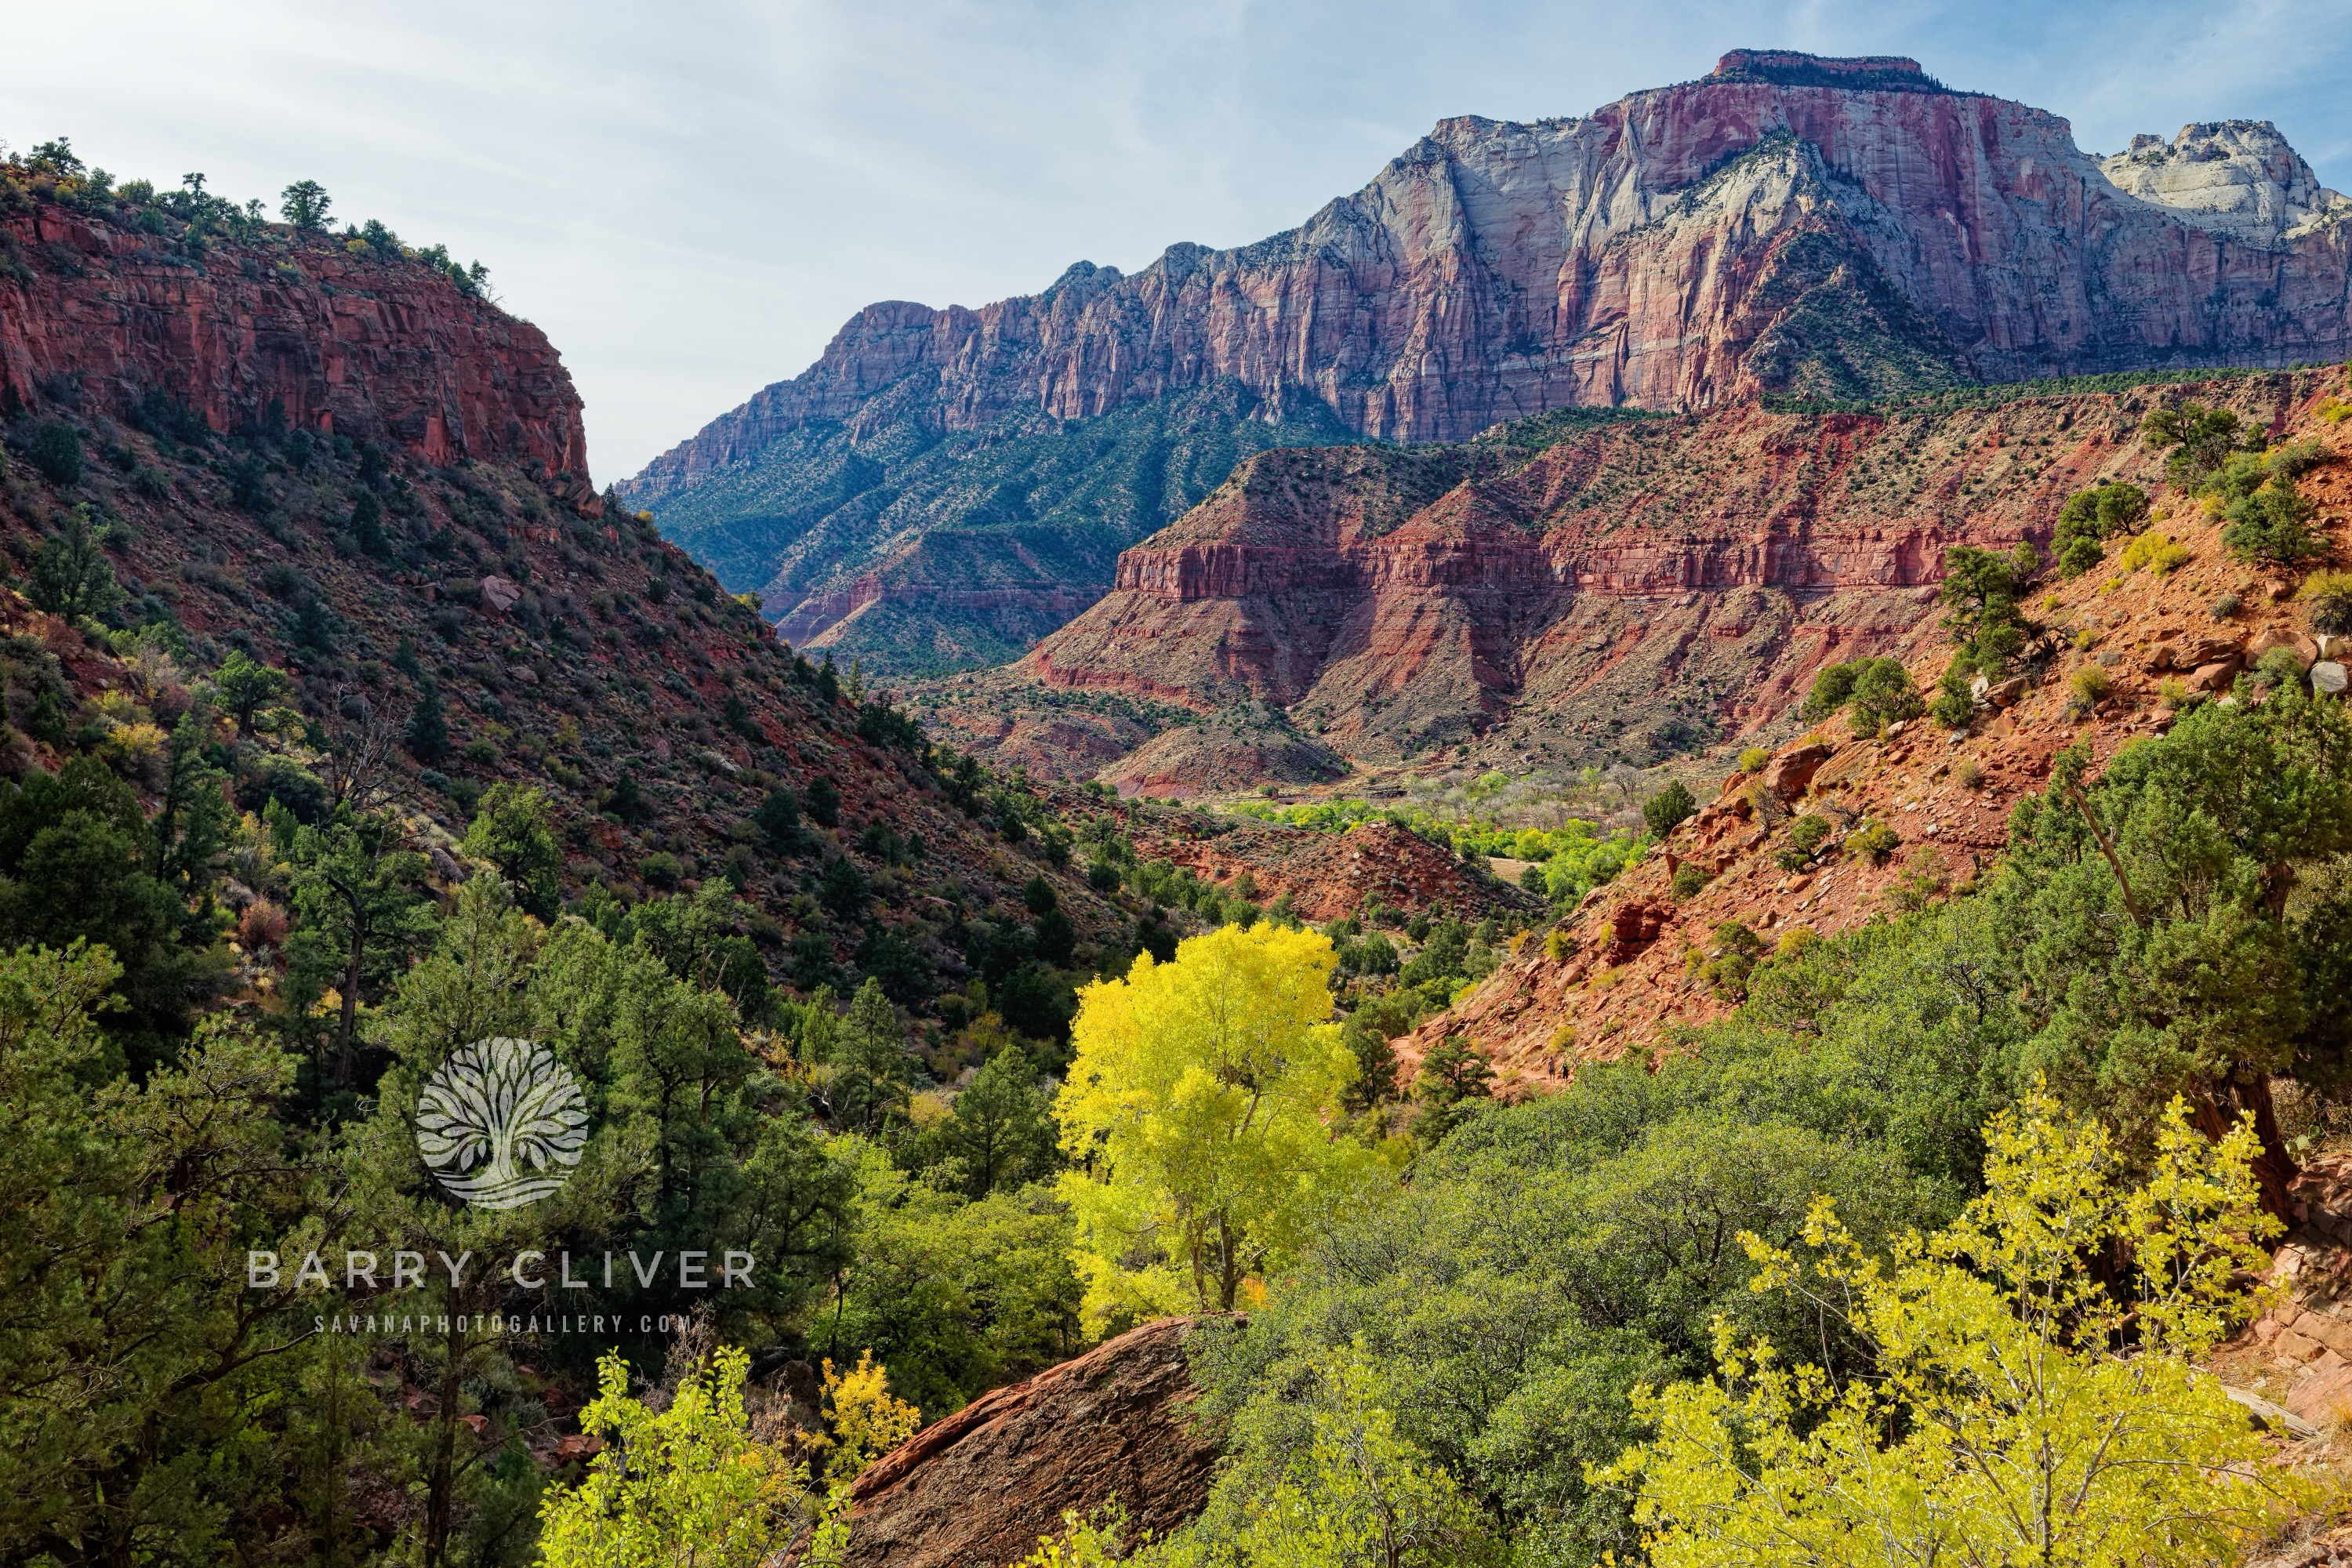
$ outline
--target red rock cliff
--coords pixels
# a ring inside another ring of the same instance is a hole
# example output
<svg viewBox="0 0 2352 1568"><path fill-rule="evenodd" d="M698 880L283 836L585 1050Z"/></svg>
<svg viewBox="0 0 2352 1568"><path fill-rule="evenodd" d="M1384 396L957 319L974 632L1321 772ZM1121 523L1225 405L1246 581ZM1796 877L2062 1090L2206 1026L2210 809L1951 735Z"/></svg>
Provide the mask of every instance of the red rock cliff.
<svg viewBox="0 0 2352 1568"><path fill-rule="evenodd" d="M1665 751L1778 720L1821 664L1890 648L1925 625L1948 551L1957 543L2002 549L2047 535L2066 496L2106 479L2154 483L2160 464L2136 432L2157 391L2029 398L1992 406L1823 416L1770 413L1750 404L1699 416L1608 424L1531 455L1479 444L1450 450L1297 449L1259 455L1192 513L1120 557L1115 590L1015 667L1038 684L1177 699L1204 711L1249 699L1281 705L1304 730L1344 753L1380 762L1480 737L1508 742L1507 762L1622 748L1653 732ZM2164 391L2230 403L2259 423L2277 421L2310 377L2283 374Z"/></svg>
<svg viewBox="0 0 2352 1568"><path fill-rule="evenodd" d="M652 464L627 492L650 505L811 422L856 423L876 395L919 373L942 426L967 429L1017 405L1078 419L1168 391L1234 377L1274 405L1316 398L1363 434L1407 441L1461 439L1499 421L1577 404L1701 408L1773 386L1852 396L1902 387L2151 366L2306 363L2352 352L2346 198L2326 192L2275 132L2231 137L2191 126L2173 166L2147 149L2102 163L2076 148L2065 120L2014 102L1940 89L1910 62L1741 52L1701 81L1635 93L1587 117L1515 124L1468 117L1445 121L1353 195L1333 202L1296 230L1234 250L1178 245L1136 276L1080 263L1044 293L975 309L877 303L853 319L807 373L772 386Z"/></svg>
<svg viewBox="0 0 2352 1568"><path fill-rule="evenodd" d="M340 240L274 231L268 246L219 245L194 258L171 237L133 227L127 206L95 215L41 202L0 216L10 267L0 267L0 405L123 415L155 390L199 409L215 430L237 430L267 417L273 403L294 426L394 444L436 464L467 456L539 466L550 486L577 502L591 502L581 402L557 354L540 330L457 288L446 276L415 262L353 255Z"/></svg>

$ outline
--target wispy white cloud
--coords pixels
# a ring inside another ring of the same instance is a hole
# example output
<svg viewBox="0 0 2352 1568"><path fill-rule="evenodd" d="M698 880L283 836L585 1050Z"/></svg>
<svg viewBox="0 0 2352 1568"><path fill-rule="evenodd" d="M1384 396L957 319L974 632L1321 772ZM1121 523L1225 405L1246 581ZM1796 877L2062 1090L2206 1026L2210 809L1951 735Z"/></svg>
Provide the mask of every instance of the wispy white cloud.
<svg viewBox="0 0 2352 1568"><path fill-rule="evenodd" d="M168 181L193 168L240 198L314 176L334 192L339 211L488 261L509 306L549 330L586 395L597 477L617 478L767 382L798 372L857 306L881 297L974 304L1041 287L1078 258L1133 268L1175 240L1234 245L1283 229L1363 181L1442 116L1468 112L1508 119L1584 112L1630 89L1702 75L1724 48L1750 46L1914 55L1951 84L2014 97L2070 117L2085 147L2112 150L2136 132L2233 115L2273 119L2335 184L2352 184L2352 121L2340 100L2352 58L2352 10L2336 0L673 0L669 3L245 0L226 7L166 0L0 0L0 39L14 62L0 133L19 144L62 132L110 169Z"/></svg>

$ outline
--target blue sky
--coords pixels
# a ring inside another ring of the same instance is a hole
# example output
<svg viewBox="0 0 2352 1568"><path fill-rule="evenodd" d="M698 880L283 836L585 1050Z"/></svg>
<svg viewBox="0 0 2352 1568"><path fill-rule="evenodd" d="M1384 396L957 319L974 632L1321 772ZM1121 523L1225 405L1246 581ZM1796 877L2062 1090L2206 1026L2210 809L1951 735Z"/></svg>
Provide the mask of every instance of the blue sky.
<svg viewBox="0 0 2352 1568"><path fill-rule="evenodd" d="M213 189L243 199L309 176L328 185L340 218L380 217L414 243L440 242L487 263L508 306L549 331L587 399L590 448L599 483L621 477L760 386L803 369L848 313L877 298L972 304L1042 288L1076 258L1137 268L1173 241L1240 244L1288 226L1364 180L1444 115L1524 118L1585 112L1630 90L1702 75L1731 47L1912 55L1949 84L2021 100L2068 117L2086 150L2114 152L2134 132L2231 116L2273 120L2332 186L2352 189L2352 9L2344 0L1930 4L1887 0L1418 3L1220 0L772 0L771 4L317 0L0 0L10 65L0 135L19 149L57 133L121 177L208 173Z"/></svg>

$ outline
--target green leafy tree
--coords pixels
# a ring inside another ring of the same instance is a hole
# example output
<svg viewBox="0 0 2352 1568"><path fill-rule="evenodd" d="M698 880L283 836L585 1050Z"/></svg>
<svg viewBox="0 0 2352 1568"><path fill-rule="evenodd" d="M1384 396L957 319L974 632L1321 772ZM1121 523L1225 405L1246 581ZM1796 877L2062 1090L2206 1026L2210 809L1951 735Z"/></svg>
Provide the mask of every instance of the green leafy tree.
<svg viewBox="0 0 2352 1568"><path fill-rule="evenodd" d="M434 934L434 907L426 883L427 857L407 847L405 831L391 813L342 812L320 826L301 826L274 802L270 820L290 869L297 926L286 947L296 982L317 994L331 985L338 992L339 1020L333 1079L340 1087L350 1084L363 998L380 993L404 971L410 958Z"/></svg>
<svg viewBox="0 0 2352 1568"><path fill-rule="evenodd" d="M502 1471L495 1462L510 1441L546 1429L551 1420L543 1404L520 1387L508 1357L510 1347L489 1320L514 1306L515 1281L508 1272L483 1263L564 1237L575 1245L609 1234L651 1159L635 1121L606 1118L592 1131L579 1163L554 1193L517 1209L451 1204L422 1168L415 1128L420 1099L431 1073L460 1048L495 1037L534 1039L543 931L509 903L502 884L478 878L465 885L434 946L400 974L387 1001L361 1020L368 1044L390 1058L374 1089L373 1114L346 1127L340 1149L358 1235L398 1237L427 1257L474 1255L471 1269L427 1268L413 1295L416 1325L396 1336L411 1380L432 1394L436 1405L422 1424L405 1423L386 1475L416 1500L400 1543L404 1554L436 1568L451 1563L466 1545L466 1520L488 1512L527 1517L535 1478Z"/></svg>
<svg viewBox="0 0 2352 1568"><path fill-rule="evenodd" d="M216 721L208 706L199 700L176 721L166 747L163 786L151 826L153 847L152 859L158 879L188 898L209 900L216 861L228 839L235 818L226 795L226 773L210 761L210 737Z"/></svg>
<svg viewBox="0 0 2352 1568"><path fill-rule="evenodd" d="M1851 697L1859 669L1859 662L1827 665L1819 671L1800 710L1800 717L1808 722L1814 722L1826 718L1842 708Z"/></svg>
<svg viewBox="0 0 2352 1568"><path fill-rule="evenodd" d="M141 811L137 795L96 757L79 755L55 775L35 771L17 783L0 781L0 946L45 945L64 951L79 941L108 948L121 963L120 1006L109 1017L110 1031L142 1063L161 1059L194 1023L193 1007L210 994L219 966L206 953L212 929L158 873L158 838Z"/></svg>
<svg viewBox="0 0 2352 1568"><path fill-rule="evenodd" d="M2011 1057L2011 1081L2021 1089L2042 1076L2067 1102L2147 1127L2174 1095L2185 1095L2218 1138L2242 1111L2252 1115L2262 1144L2253 1167L2273 1213L2287 1214L2286 1184L2295 1173L2270 1109L2269 1079L2287 1070L2317 1083L2341 1082L2352 1059L2352 1037L2335 1011L2352 910L2332 889L2303 901L2293 897L2313 869L2352 847L2352 725L2338 704L2288 689L2254 707L2205 704L2182 716L2166 737L2125 747L2095 782L2083 746L2058 754L2045 792L2021 803L2012 823L2010 871L1992 891L2019 941L2014 980L2032 1033Z"/></svg>
<svg viewBox="0 0 2352 1568"><path fill-rule="evenodd" d="M84 469L83 444L79 430L61 420L52 420L37 426L26 454L37 469L55 486L69 489L80 482Z"/></svg>
<svg viewBox="0 0 2352 1568"><path fill-rule="evenodd" d="M810 819L824 828L838 827L841 795L838 786L828 776L819 775L810 781L806 794L805 809Z"/></svg>
<svg viewBox="0 0 2352 1568"><path fill-rule="evenodd" d="M2281 472L2255 490L2230 501L2225 511L2229 520L2222 531L2223 545L2243 560L2287 571L2328 555L2329 542L2309 526L2318 511L2316 503L2300 493L2292 476Z"/></svg>
<svg viewBox="0 0 2352 1568"><path fill-rule="evenodd" d="M331 209L331 199L318 181L306 179L289 184L281 191L280 215L286 222L300 232L322 232L327 226Z"/></svg>
<svg viewBox="0 0 2352 1568"><path fill-rule="evenodd" d="M244 650L232 650L212 677L212 687L219 700L242 732L250 733L258 711L281 700L291 691L291 681L285 671L257 661Z"/></svg>
<svg viewBox="0 0 2352 1568"><path fill-rule="evenodd" d="M0 1336L0 1400L8 1436L0 1446L0 1556L13 1562L100 1563L221 1559L288 1549L262 1518L299 1518L299 1498L278 1489L289 1456L272 1426L308 1352L283 1315L294 1298L290 1284L247 1289L247 1248L270 1246L306 1220L317 1237L338 1217L299 1143L271 1112L290 1086L292 1059L224 1019L205 1026L174 1064L131 1079L101 1025L121 972L105 952L79 944L68 951L21 949L0 957L0 1178L13 1195L0 1216L0 1279L8 1282L8 1331Z"/></svg>
<svg viewBox="0 0 2352 1568"><path fill-rule="evenodd" d="M582 1432L605 1439L578 1486L551 1488L541 1505L541 1561L548 1568L755 1568L808 1527L814 1538L800 1560L814 1565L838 1563L847 1544L846 1487L828 1496L813 1488L805 1465L794 1462L776 1441L757 1436L744 1402L750 1358L731 1345L684 1376L659 1412L629 1394L628 1365L616 1352L599 1359L599 1396L580 1412Z"/></svg>
<svg viewBox="0 0 2352 1568"><path fill-rule="evenodd" d="M1073 1223L1045 1194L997 1192L974 1202L902 1169L879 1147L861 1138L840 1140L857 1147L858 1181L852 1251L833 1281L833 1299L811 1331L812 1348L835 1358L866 1347L887 1366L889 1384L935 1414L956 1408L992 1386L1030 1374L1076 1354L1087 1342L1078 1310L1083 1290L1072 1264Z"/></svg>
<svg viewBox="0 0 2352 1568"><path fill-rule="evenodd" d="M404 742L410 754L420 762L429 763L444 758L448 752L449 733L443 700L436 683L428 679L421 682L420 693L404 728Z"/></svg>
<svg viewBox="0 0 2352 1568"><path fill-rule="evenodd" d="M905 1100L905 1030L897 1011L877 980L868 977L853 995L845 1020L832 1049L837 1071L830 1092L842 1126L866 1134L877 1131L886 1119L903 1107Z"/></svg>
<svg viewBox="0 0 2352 1568"><path fill-rule="evenodd" d="M2023 650L2035 630L2019 606L2039 567L2039 558L2030 543L2021 543L2008 555L1965 545L1953 547L1945 556L1945 577L1937 595L1947 613L1942 626L1957 645L1956 664L1997 679Z"/></svg>
<svg viewBox="0 0 2352 1568"><path fill-rule="evenodd" d="M762 841L772 852L781 855L797 854L805 845L805 837L800 825L802 808L799 797L788 788L780 787L767 794L753 815L753 825L759 831Z"/></svg>
<svg viewBox="0 0 2352 1568"><path fill-rule="evenodd" d="M1412 1126L1416 1142L1425 1148L1436 1145L1475 1111L1478 1104L1491 1099L1494 1072L1490 1060L1464 1036L1451 1034L1427 1053L1414 1079L1412 1095L1419 1110Z"/></svg>
<svg viewBox="0 0 2352 1568"><path fill-rule="evenodd" d="M2196 1131L2178 1100L2163 1120L2149 1180L2126 1187L2111 1142L2095 1124L2066 1122L2048 1098L2033 1096L1988 1128L1987 1194L1933 1238L1903 1237L1885 1259L1848 1233L1824 1201L1806 1226L1822 1288L1812 1296L1874 1352L1874 1375L1843 1379L1717 1331L1718 1377L1643 1399L1659 1436L1628 1452L1612 1479L1640 1478L1648 1560L1662 1568L1879 1563L2063 1563L2105 1568L2236 1562L2314 1491L2268 1462L2264 1442L2215 1379L2194 1365L2246 1311L2231 1275L2265 1266L2259 1238L2277 1232L2262 1213L2248 1162L2258 1142L2242 1123L2215 1144ZM1763 1289L1801 1286L1805 1272L1789 1250L1746 1237Z"/></svg>
<svg viewBox="0 0 2352 1568"><path fill-rule="evenodd" d="M558 878L562 858L550 822L546 797L541 790L503 781L492 784L479 799L461 847L469 857L491 866L515 889L517 901L527 910L543 920L553 920L560 903Z"/></svg>
<svg viewBox="0 0 2352 1568"><path fill-rule="evenodd" d="M1051 1173L1057 1163L1056 1132L1035 1072L1018 1045L1007 1044L992 1056L957 1096L950 1114L925 1132L925 1157L953 1163L968 1196L976 1200L1000 1190L1010 1191Z"/></svg>
<svg viewBox="0 0 2352 1568"><path fill-rule="evenodd" d="M1512 1560L1506 1543L1456 1479L1399 1432L1394 1415L1381 1403L1386 1393L1360 1348L1351 1347L1315 1363L1306 1404L1306 1436L1272 1478L1255 1477L1244 1468L1223 1483L1205 1532L1223 1547L1213 1556L1237 1568L1472 1568Z"/></svg>
<svg viewBox="0 0 2352 1568"><path fill-rule="evenodd" d="M1650 835L1654 839L1664 840L1684 821L1696 814L1696 803L1689 788L1678 779L1670 782L1643 803L1643 815Z"/></svg>
<svg viewBox="0 0 2352 1568"><path fill-rule="evenodd" d="M1857 662L1854 685L1847 705L1849 725L1854 734L1864 737L1877 735L1886 725L1917 717L1927 710L1902 661L1890 657L1877 657Z"/></svg>
<svg viewBox="0 0 2352 1568"><path fill-rule="evenodd" d="M1355 1141L1336 1135L1330 1123L1356 1065L1329 1019L1332 947L1320 933L1265 926L1229 927L1184 942L1167 965L1139 956L1128 976L1086 986L1072 1035L1076 1055L1055 1106L1065 1150L1074 1164L1058 1186L1076 1220L1088 1317L1097 1322L1114 1314L1232 1309L1245 1279L1281 1269L1296 1253L1313 1206L1373 1173L1377 1156Z"/></svg>
<svg viewBox="0 0 2352 1568"><path fill-rule="evenodd" d="M44 542L37 555L27 584L27 596L39 607L72 622L102 616L121 603L124 595L103 552L106 528L92 523L87 504L79 504L70 510L59 532Z"/></svg>

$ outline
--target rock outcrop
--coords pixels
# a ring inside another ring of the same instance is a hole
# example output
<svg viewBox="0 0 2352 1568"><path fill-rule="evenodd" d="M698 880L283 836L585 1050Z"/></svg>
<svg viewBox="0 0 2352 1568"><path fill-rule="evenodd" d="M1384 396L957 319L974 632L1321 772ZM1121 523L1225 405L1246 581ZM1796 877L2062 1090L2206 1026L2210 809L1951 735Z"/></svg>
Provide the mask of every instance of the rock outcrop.
<svg viewBox="0 0 2352 1568"><path fill-rule="evenodd" d="M1196 1321L1172 1318L1139 1327L1068 1363L983 1395L878 1460L856 1482L847 1568L1003 1568L1034 1549L1040 1538L1057 1532L1065 1510L1086 1511L1116 1499L1133 1526L1158 1535L1190 1521L1204 1506L1219 1445L1187 1420L1195 1393L1182 1347Z"/></svg>
<svg viewBox="0 0 2352 1568"><path fill-rule="evenodd" d="M2101 171L2119 188L2206 229L2253 245L2275 245L2340 223L2352 215L2352 199L2321 186L2315 173L2269 121L2231 121L2183 126L2169 145L2153 134L2137 134L2126 152L2100 161Z"/></svg>
<svg viewBox="0 0 2352 1568"><path fill-rule="evenodd" d="M1927 623L1948 550L2045 542L2066 496L2106 479L2157 483L2161 465L2136 431L2158 397L2218 399L2268 426L2316 381L2286 373L2182 387L2021 398L1989 405L1926 404L1866 414L1777 414L1752 405L1670 419L1612 421L1530 449L1490 440L1455 447L1297 449L1260 454L1192 513L1122 555L1113 591L1013 668L1042 689L1113 693L1207 711L1251 701L1279 708L1299 734L1368 765L1428 759L1440 752L1505 770L1622 760L1643 763L1782 722L1821 665L1893 649ZM1238 794L1256 781L1202 776L1193 789ZM1132 760L1096 767L1095 777L1124 780L1137 773ZM1184 779L1155 776L1153 793L1187 794Z"/></svg>
<svg viewBox="0 0 2352 1568"><path fill-rule="evenodd" d="M1360 436L1403 442L1461 440L1496 423L1573 405L1708 408L1770 389L1845 399L1942 385L2152 367L2311 363L2352 352L2352 240L2340 221L2352 204L2325 189L2273 129L2246 121L2189 128L2168 147L2144 141L2104 163L2076 147L2064 119L2019 103L1942 88L1906 59L1836 60L1743 50L1703 80L1637 92L1584 117L1511 123L1468 116L1445 121L1372 179L1289 232L1230 250L1179 244L1136 275L1080 263L1042 293L972 309L884 302L859 313L803 374L769 387L654 462L623 489L634 504L693 512L698 529L804 505L845 584L907 546L888 473L916 428L953 436L1014 417L1088 422L1170 395L1233 384L1264 421L1316 413ZM847 449L877 470L854 494L832 492ZM1042 469L1010 478L1015 511L1047 481ZM766 479L722 503L705 502L755 469ZM767 576L749 559L721 571L764 587ZM839 591L817 571L800 590Z"/></svg>
<svg viewBox="0 0 2352 1568"><path fill-rule="evenodd" d="M593 510L580 400L556 353L538 328L457 287L446 273L404 258L356 252L337 238L281 234L282 250L266 257L229 247L192 253L176 234L137 227L128 205L92 213L39 202L0 217L0 407L128 417L157 393L221 433L289 427L395 446L436 465L469 458L527 468L553 491Z"/></svg>

